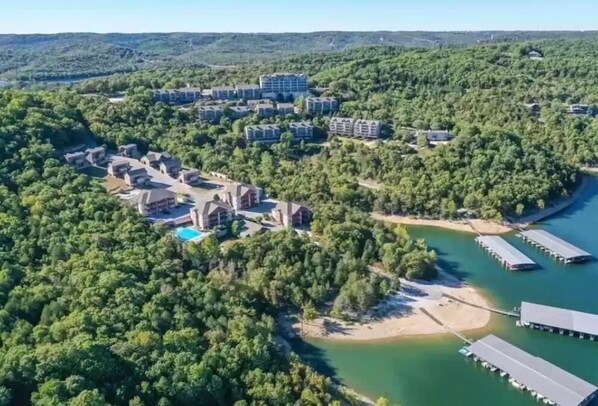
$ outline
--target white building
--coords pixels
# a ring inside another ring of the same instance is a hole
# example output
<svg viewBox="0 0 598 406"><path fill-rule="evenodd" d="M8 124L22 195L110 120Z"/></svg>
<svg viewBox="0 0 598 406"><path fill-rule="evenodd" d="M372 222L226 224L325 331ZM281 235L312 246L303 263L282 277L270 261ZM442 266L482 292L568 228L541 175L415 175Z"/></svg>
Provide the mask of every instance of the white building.
<svg viewBox="0 0 598 406"><path fill-rule="evenodd" d="M314 96L305 98L305 111L310 114L324 114L336 111L338 110L338 102L335 98L331 97L312 97Z"/></svg>
<svg viewBox="0 0 598 406"><path fill-rule="evenodd" d="M297 97L307 94L308 90L308 79L306 74L298 73L275 73L277 74L261 75L260 78L260 86L263 97L275 98L280 95L286 97L290 96Z"/></svg>
<svg viewBox="0 0 598 406"><path fill-rule="evenodd" d="M309 139L313 138L313 133L314 125L310 122L304 121L302 122L293 122L289 124L289 130L293 136L293 140L298 141L305 139Z"/></svg>
<svg viewBox="0 0 598 406"><path fill-rule="evenodd" d="M353 136L353 129L355 120L351 118L333 117L329 124L329 130L330 134L334 135L338 135Z"/></svg>
<svg viewBox="0 0 598 406"><path fill-rule="evenodd" d="M381 131L381 122L376 120L371 120L359 119L354 122L353 135L354 137L371 138L376 138L380 137Z"/></svg>
<svg viewBox="0 0 598 406"><path fill-rule="evenodd" d="M431 142L438 141L449 141L452 137L448 131L444 130L420 130L416 132L416 137L419 137L421 135L425 135L427 140Z"/></svg>
<svg viewBox="0 0 598 406"><path fill-rule="evenodd" d="M279 142L281 137L281 131L279 126L275 124L265 124L261 125L249 125L245 127L245 137L247 141L251 142L272 143Z"/></svg>

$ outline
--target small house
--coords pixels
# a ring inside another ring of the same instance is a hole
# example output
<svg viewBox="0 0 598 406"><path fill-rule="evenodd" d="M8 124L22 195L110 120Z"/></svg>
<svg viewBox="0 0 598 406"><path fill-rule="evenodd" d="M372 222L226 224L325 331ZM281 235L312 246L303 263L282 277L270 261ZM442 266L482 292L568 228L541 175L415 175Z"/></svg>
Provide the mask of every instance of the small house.
<svg viewBox="0 0 598 406"><path fill-rule="evenodd" d="M76 169L81 169L86 167L89 166L90 162L86 159L86 154L83 152L75 152L73 153L68 153L64 155L64 157L66 161L69 165L71 165Z"/></svg>
<svg viewBox="0 0 598 406"><path fill-rule="evenodd" d="M90 164L95 165L101 165L105 163L106 163L107 159L106 152L105 148L101 147L94 147L96 148L87 149L86 152L86 158L89 162Z"/></svg>
<svg viewBox="0 0 598 406"><path fill-rule="evenodd" d="M145 168L140 168L131 170L125 173L124 178L126 184L131 187L140 187L145 185L149 182L150 178Z"/></svg>
<svg viewBox="0 0 598 406"><path fill-rule="evenodd" d="M129 171L130 167L130 165L128 161L120 160L116 160L109 163L107 169L108 174L114 177L120 177L124 175L125 173Z"/></svg>
<svg viewBox="0 0 598 406"><path fill-rule="evenodd" d="M118 148L118 155L126 157L135 158L139 157L139 152L136 144L127 144L125 145L120 145Z"/></svg>
<svg viewBox="0 0 598 406"><path fill-rule="evenodd" d="M181 183L188 184L194 184L198 182L200 178L199 174L199 170L195 169L190 169L192 170L184 170L180 172L179 178L178 178Z"/></svg>
<svg viewBox="0 0 598 406"><path fill-rule="evenodd" d="M277 222L287 227L298 227L308 225L311 218L311 211L305 206L292 202L280 201L274 209L272 209L271 215Z"/></svg>
<svg viewBox="0 0 598 406"><path fill-rule="evenodd" d="M163 159L159 166L160 173L167 174L174 178L178 177L181 170L181 164L179 160L172 158L168 159Z"/></svg>

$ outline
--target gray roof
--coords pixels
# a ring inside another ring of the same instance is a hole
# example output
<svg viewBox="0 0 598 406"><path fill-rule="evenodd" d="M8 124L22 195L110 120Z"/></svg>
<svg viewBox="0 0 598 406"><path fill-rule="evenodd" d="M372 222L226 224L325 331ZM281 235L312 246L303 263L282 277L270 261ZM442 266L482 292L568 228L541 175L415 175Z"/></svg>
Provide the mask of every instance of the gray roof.
<svg viewBox="0 0 598 406"><path fill-rule="evenodd" d="M324 102L332 102L337 100L336 98L332 97L322 97L310 96L305 98L305 101Z"/></svg>
<svg viewBox="0 0 598 406"><path fill-rule="evenodd" d="M134 199L135 202L139 204L149 204L172 198L176 198L176 194L173 192L166 189L154 189L150 190L145 190L140 192Z"/></svg>
<svg viewBox="0 0 598 406"><path fill-rule="evenodd" d="M598 337L598 315L594 314L559 308L538 304L523 302L521 306L520 317L521 323L531 323L573 331L585 334L589 334Z"/></svg>
<svg viewBox="0 0 598 406"><path fill-rule="evenodd" d="M520 233L523 236L560 256L568 260L579 258L589 257L592 255L587 252L574 246L571 244L563 240L544 230L527 230Z"/></svg>
<svg viewBox="0 0 598 406"><path fill-rule="evenodd" d="M197 206L193 210L197 211L203 215L210 215L218 211L224 211L231 212L232 208L225 203L218 200L210 200L203 202L199 202Z"/></svg>
<svg viewBox="0 0 598 406"><path fill-rule="evenodd" d="M245 84L241 85L236 85L237 89L246 90L256 90L260 89L260 86L257 84Z"/></svg>
<svg viewBox="0 0 598 406"><path fill-rule="evenodd" d="M212 87L212 91L233 91L236 89L232 86L219 86L215 87Z"/></svg>
<svg viewBox="0 0 598 406"><path fill-rule="evenodd" d="M119 148L119 149L123 148L121 149L130 149L137 148L137 145L133 143L129 143L131 144L120 145Z"/></svg>
<svg viewBox="0 0 598 406"><path fill-rule="evenodd" d="M308 121L303 121L301 122L293 122L289 123L289 128L297 128L301 127L312 128L314 127L313 123L312 123Z"/></svg>
<svg viewBox="0 0 598 406"><path fill-rule="evenodd" d="M247 125L245 128L249 130L269 130L267 129L274 130L280 130L280 126L276 124L260 124L256 125Z"/></svg>
<svg viewBox="0 0 598 406"><path fill-rule="evenodd" d="M144 168L138 168L130 170L127 173L127 175L132 176L140 176L142 175L147 176L147 170Z"/></svg>
<svg viewBox="0 0 598 406"><path fill-rule="evenodd" d="M258 193L259 195L259 189L256 187L252 185L243 184L239 183L234 183L226 186L225 191L227 193L231 193L232 197L233 196L239 197L244 195L250 191L254 191Z"/></svg>
<svg viewBox="0 0 598 406"><path fill-rule="evenodd" d="M501 259L505 261L511 266L517 267L524 266L532 266L536 263L502 238L497 236L478 236L476 241L490 250L500 257Z"/></svg>
<svg viewBox="0 0 598 406"><path fill-rule="evenodd" d="M275 210L279 210L284 214L285 214L290 217L291 216L297 213L301 210L304 209L309 210L307 207L297 203L284 201L279 201L275 208Z"/></svg>
<svg viewBox="0 0 598 406"><path fill-rule="evenodd" d="M73 153L68 153L64 155L64 158L68 161L70 161L78 158L82 159L85 158L86 154L83 152L75 152Z"/></svg>
<svg viewBox="0 0 598 406"><path fill-rule="evenodd" d="M278 109L283 108L293 108L295 107L293 103L277 103L277 107Z"/></svg>
<svg viewBox="0 0 598 406"><path fill-rule="evenodd" d="M353 123L355 120L353 118L343 117L333 117L330 122L332 123L341 122L348 122Z"/></svg>
<svg viewBox="0 0 598 406"><path fill-rule="evenodd" d="M381 122L377 120L358 119L356 121L355 119L355 124L358 125L364 124L367 125L381 125Z"/></svg>
<svg viewBox="0 0 598 406"><path fill-rule="evenodd" d="M598 390L595 386L540 358L530 354L493 335L489 335L472 344L467 348L473 354L503 371L507 372L511 378L533 390L561 406L576 406L580 404Z"/></svg>
<svg viewBox="0 0 598 406"><path fill-rule="evenodd" d="M128 161L120 159L116 159L116 160L111 161L108 165L112 167L115 167L126 166L130 165Z"/></svg>
<svg viewBox="0 0 598 406"><path fill-rule="evenodd" d="M105 148L103 147L95 147L93 148L87 149L86 152L88 153L105 152Z"/></svg>
<svg viewBox="0 0 598 406"><path fill-rule="evenodd" d="M181 166L181 162L178 160L174 158L167 158L162 160L161 165L163 165L167 168L180 168Z"/></svg>
<svg viewBox="0 0 598 406"><path fill-rule="evenodd" d="M270 103L259 103L255 105L256 110L257 109L268 108L274 108L274 105Z"/></svg>
<svg viewBox="0 0 598 406"><path fill-rule="evenodd" d="M167 160L172 158L172 157L168 152L164 152L160 153L161 152L148 151L148 153L143 157L146 158L152 162L158 161L162 161Z"/></svg>
<svg viewBox="0 0 598 406"><path fill-rule="evenodd" d="M211 105L203 105L199 107L200 112L201 111L210 111L208 110L215 111L221 111L222 109L222 107L221 106Z"/></svg>

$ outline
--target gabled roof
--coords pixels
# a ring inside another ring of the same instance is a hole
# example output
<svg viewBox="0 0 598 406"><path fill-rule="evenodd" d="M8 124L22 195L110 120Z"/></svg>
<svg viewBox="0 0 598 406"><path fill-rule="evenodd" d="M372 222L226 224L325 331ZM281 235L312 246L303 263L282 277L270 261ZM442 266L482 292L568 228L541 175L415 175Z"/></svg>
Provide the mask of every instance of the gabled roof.
<svg viewBox="0 0 598 406"><path fill-rule="evenodd" d="M122 160L115 160L109 163L108 165L112 167L128 166L129 164L129 162L121 159Z"/></svg>
<svg viewBox="0 0 598 406"><path fill-rule="evenodd" d="M161 152L148 151L148 153L143 157L149 160L150 162L154 162L167 160L172 158L172 157L168 152L164 152L160 153Z"/></svg>
<svg viewBox="0 0 598 406"><path fill-rule="evenodd" d="M85 158L86 154L83 152L76 152L72 153L68 153L64 155L64 158L69 162L72 160L81 159Z"/></svg>
<svg viewBox="0 0 598 406"><path fill-rule="evenodd" d="M280 202L276 205L275 210L279 210L280 211L284 214L290 217L296 214L303 209L308 210L310 209L305 206L297 203L284 201L278 201Z"/></svg>
<svg viewBox="0 0 598 406"><path fill-rule="evenodd" d="M163 165L167 168L179 168L181 167L181 163L178 159L172 158L165 158L167 159L162 159L161 164L162 165Z"/></svg>
<svg viewBox="0 0 598 406"><path fill-rule="evenodd" d="M219 211L231 212L232 208L223 202L216 200L211 200L203 202L199 202L193 210L204 215L211 215Z"/></svg>
<svg viewBox="0 0 598 406"><path fill-rule="evenodd" d="M376 120L358 119L354 121L356 125L380 125L381 123L380 121Z"/></svg>
<svg viewBox="0 0 598 406"><path fill-rule="evenodd" d="M132 177L135 176L143 176L141 175L147 176L147 170L144 168L136 168L138 169L133 169L128 171L126 175L128 175Z"/></svg>
<svg viewBox="0 0 598 406"><path fill-rule="evenodd" d="M205 106L200 106L199 109L201 111L222 111L222 107L221 106L213 105L203 105Z"/></svg>
<svg viewBox="0 0 598 406"><path fill-rule="evenodd" d="M237 89L246 90L256 90L260 89L260 86L256 84L244 84L240 85L236 85Z"/></svg>
<svg viewBox="0 0 598 406"><path fill-rule="evenodd" d="M231 86L218 86L216 87L212 87L212 91L231 91L235 90L235 88Z"/></svg>
<svg viewBox="0 0 598 406"><path fill-rule="evenodd" d="M137 204L141 204L145 205L177 197L175 193L166 189L153 189L151 190L145 190L139 193L134 199Z"/></svg>
<svg viewBox="0 0 598 406"><path fill-rule="evenodd" d="M129 149L137 148L137 145L133 143L129 143L131 144L120 145L119 148L118 146L119 150L124 149L128 150Z"/></svg>
<svg viewBox="0 0 598 406"><path fill-rule="evenodd" d="M313 123L312 123L308 121L304 121L300 122L293 122L289 123L289 128L299 128L303 127L308 128L312 128L314 127Z"/></svg>
<svg viewBox="0 0 598 406"><path fill-rule="evenodd" d="M250 185L238 183L234 183L229 185L224 189L225 193L229 193L234 197L240 197L245 195L249 192L253 191L254 192L259 193L259 189L257 187Z"/></svg>
<svg viewBox="0 0 598 406"><path fill-rule="evenodd" d="M333 117L330 122L333 123L342 122L340 123L348 122L353 123L355 120L353 118L343 117Z"/></svg>
<svg viewBox="0 0 598 406"><path fill-rule="evenodd" d="M88 153L92 153L105 152L105 148L103 147L96 147L85 150Z"/></svg>

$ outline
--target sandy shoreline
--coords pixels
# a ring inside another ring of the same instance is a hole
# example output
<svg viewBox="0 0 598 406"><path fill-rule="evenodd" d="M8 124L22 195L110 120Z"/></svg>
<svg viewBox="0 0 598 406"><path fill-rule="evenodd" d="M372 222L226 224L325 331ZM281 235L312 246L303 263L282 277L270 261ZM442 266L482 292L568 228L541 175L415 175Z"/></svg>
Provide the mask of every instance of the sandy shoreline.
<svg viewBox="0 0 598 406"><path fill-rule="evenodd" d="M416 218L407 216L393 215L386 215L379 213L372 213L372 217L376 220L383 221L405 225L416 225L438 227L458 231L471 233L494 234L502 234L510 232L514 230L514 228L488 220L477 219L457 221L447 220L428 219Z"/></svg>
<svg viewBox="0 0 598 406"><path fill-rule="evenodd" d="M424 335L446 334L447 330L421 311L424 309L454 330L465 331L483 328L490 322L491 312L452 300L443 295L447 294L479 306L488 306L486 299L476 290L442 271L440 277L432 283L401 280L402 286L400 292L390 297L371 312L368 322L360 323L348 323L328 317L321 317L303 324L303 337L320 338L333 340L364 341L382 340L391 338ZM297 322L292 325L293 333L301 335L301 323Z"/></svg>

